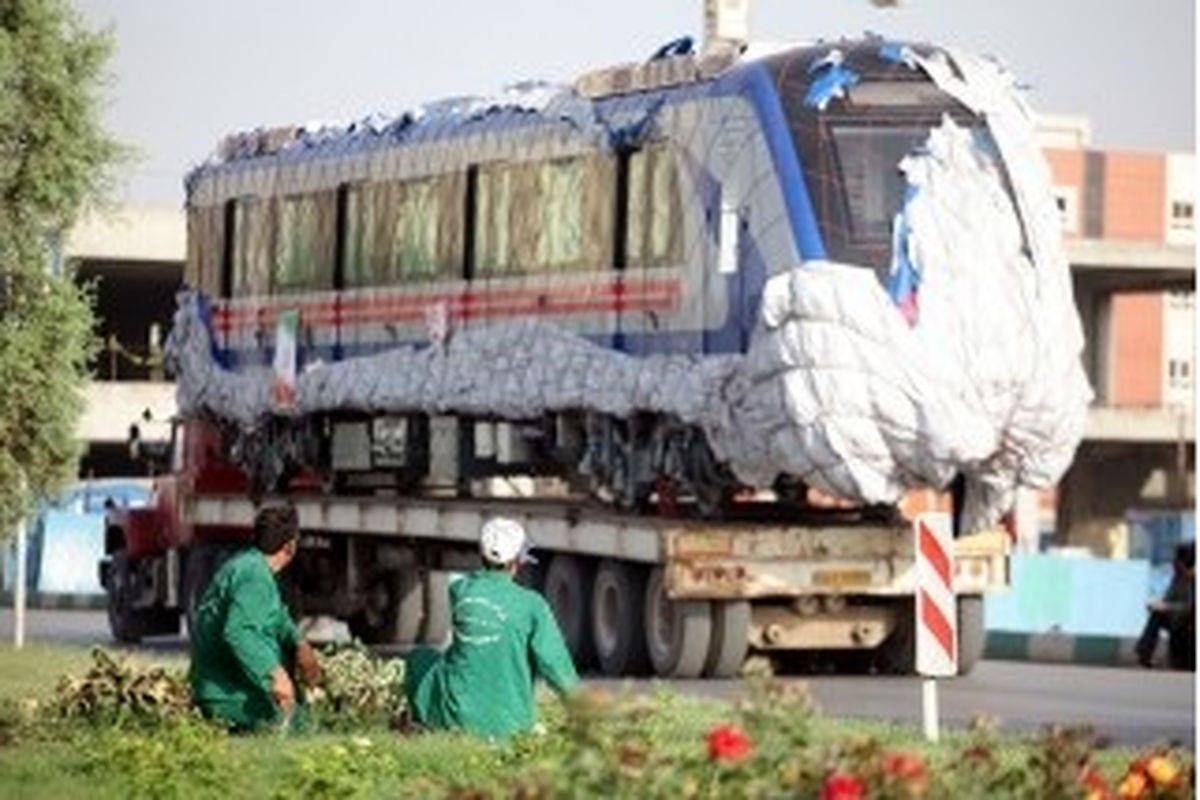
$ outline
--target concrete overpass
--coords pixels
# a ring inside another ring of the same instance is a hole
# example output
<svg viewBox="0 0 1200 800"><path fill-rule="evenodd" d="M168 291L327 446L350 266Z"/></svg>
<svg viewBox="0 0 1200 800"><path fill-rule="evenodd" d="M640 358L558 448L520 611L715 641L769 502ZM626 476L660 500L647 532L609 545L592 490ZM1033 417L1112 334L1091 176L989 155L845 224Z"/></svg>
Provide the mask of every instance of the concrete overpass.
<svg viewBox="0 0 1200 800"><path fill-rule="evenodd" d="M1131 509L1168 511L1190 509L1195 504L1195 390L1187 390L1186 397L1150 405L1133 405L1119 402L1114 381L1113 299L1116 294L1173 292L1195 293L1195 253L1192 247L1100 240L1076 240L1068 243L1076 302L1079 308L1085 336L1084 362L1097 397L1089 416L1084 442L1059 488L1056 533L1060 543L1087 545L1100 552L1122 552L1122 541L1127 541L1126 516ZM1193 313L1182 335L1193 338L1195 321Z"/></svg>

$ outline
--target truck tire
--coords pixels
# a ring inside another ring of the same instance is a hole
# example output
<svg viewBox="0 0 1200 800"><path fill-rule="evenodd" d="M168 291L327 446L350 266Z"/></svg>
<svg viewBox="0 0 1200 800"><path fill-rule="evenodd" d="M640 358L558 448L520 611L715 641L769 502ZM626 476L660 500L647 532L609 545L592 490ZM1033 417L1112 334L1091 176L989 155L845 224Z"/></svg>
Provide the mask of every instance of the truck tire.
<svg viewBox="0 0 1200 800"><path fill-rule="evenodd" d="M449 594L449 574L444 571L431 571L425 573L424 581L425 595L425 613L420 636L421 643L441 648L450 643L452 621Z"/></svg>
<svg viewBox="0 0 1200 800"><path fill-rule="evenodd" d="M674 601L667 596L664 570L659 566L652 570L648 579L644 597L644 625L648 652L655 674L665 678L697 678L702 674L710 647L712 624L711 604L707 601Z"/></svg>
<svg viewBox="0 0 1200 800"><path fill-rule="evenodd" d="M380 645L408 645L416 642L420 633L424 615L424 583L415 569L400 569L380 572L371 583L368 592L368 608L364 608L349 619L350 633L365 644Z"/></svg>
<svg viewBox="0 0 1200 800"><path fill-rule="evenodd" d="M749 648L751 609L750 601L716 601L712 603L713 621L711 641L703 673L706 678L730 678L738 675Z"/></svg>
<svg viewBox="0 0 1200 800"><path fill-rule="evenodd" d="M882 673L910 675L915 672L915 626L913 600L910 598L897 604L898 614L896 627L879 647L876 662L877 669Z"/></svg>
<svg viewBox="0 0 1200 800"><path fill-rule="evenodd" d="M129 600L132 589L133 568L125 552L122 548L112 553L107 590L107 614L111 633L117 642L127 644L137 644L147 636L171 636L179 633L180 615L176 609L166 608L134 608Z"/></svg>
<svg viewBox="0 0 1200 800"><path fill-rule="evenodd" d="M612 560L604 560L598 567L593 585L591 608L591 627L597 662L603 673L612 677L644 674L648 665L646 643L641 624L642 607L640 601L645 592L646 572L640 565Z"/></svg>
<svg viewBox="0 0 1200 800"><path fill-rule="evenodd" d="M576 668L581 671L591 667L594 651L591 636L591 608L592 585L590 565L584 559L564 554L557 554L551 559L546 571L543 588L543 592L557 621Z"/></svg>
<svg viewBox="0 0 1200 800"><path fill-rule="evenodd" d="M108 584L106 588L107 600L107 616L111 633L115 641L124 644L138 644L143 636L138 616L128 603L128 587L130 579L130 569L126 552L122 549L114 552L111 557Z"/></svg>
<svg viewBox="0 0 1200 800"><path fill-rule="evenodd" d="M986 642L986 633L984 623L984 606L983 597L978 595L963 595L958 597L957 608L958 622L959 676L969 675L983 655Z"/></svg>

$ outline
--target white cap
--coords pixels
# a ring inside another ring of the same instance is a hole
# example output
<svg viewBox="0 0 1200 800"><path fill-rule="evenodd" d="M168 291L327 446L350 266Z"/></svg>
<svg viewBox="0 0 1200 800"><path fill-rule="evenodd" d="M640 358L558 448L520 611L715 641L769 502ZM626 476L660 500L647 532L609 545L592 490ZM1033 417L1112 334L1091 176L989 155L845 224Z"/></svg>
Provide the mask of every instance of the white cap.
<svg viewBox="0 0 1200 800"><path fill-rule="evenodd" d="M483 526L480 539L480 551L484 561L497 566L503 566L518 560L522 563L535 561L528 553L529 545L525 530L520 523L510 518L498 517L487 520Z"/></svg>

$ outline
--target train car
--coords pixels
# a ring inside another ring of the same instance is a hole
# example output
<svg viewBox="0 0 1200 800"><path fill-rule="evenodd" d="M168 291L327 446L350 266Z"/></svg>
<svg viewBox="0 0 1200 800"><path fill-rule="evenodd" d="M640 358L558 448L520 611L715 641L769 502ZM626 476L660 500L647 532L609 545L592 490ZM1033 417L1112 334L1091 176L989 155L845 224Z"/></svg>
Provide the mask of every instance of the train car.
<svg viewBox="0 0 1200 800"><path fill-rule="evenodd" d="M945 486L961 474L973 488L976 530L996 520L1017 481L1047 482L1064 469L1079 438L1088 391L1077 356L1082 345L1051 201L1026 110L992 63L933 47L870 39L698 56L677 42L646 63L588 73L567 87L520 83L499 97L454 99L345 126L280 128L233 135L188 178L188 283L199 291L182 305L171 344L185 413L221 423L220 450L234 455L259 491L280 490L301 475L344 490L378 491L506 474L556 475L583 484L625 508L690 506L715 516L750 487L803 506L811 488L863 504L892 502L911 485Z"/></svg>

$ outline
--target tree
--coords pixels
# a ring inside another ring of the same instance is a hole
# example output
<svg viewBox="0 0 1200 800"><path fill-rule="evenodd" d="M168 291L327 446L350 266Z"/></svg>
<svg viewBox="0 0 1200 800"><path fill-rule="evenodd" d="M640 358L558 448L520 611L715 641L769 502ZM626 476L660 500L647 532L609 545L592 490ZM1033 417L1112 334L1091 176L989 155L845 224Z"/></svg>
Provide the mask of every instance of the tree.
<svg viewBox="0 0 1200 800"><path fill-rule="evenodd" d="M76 434L94 341L90 294L53 265L57 242L88 206L100 202L111 183L112 171L126 151L104 130L99 117L112 45L111 33L90 31L67 0L0 0L0 537L7 536L36 500L52 495L75 476L82 445Z"/></svg>

